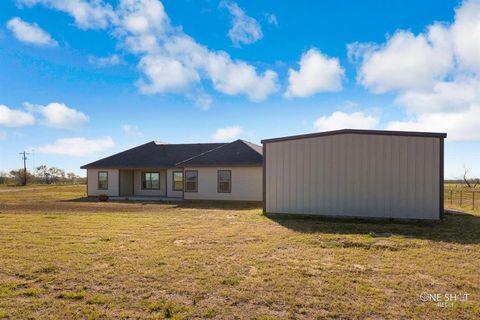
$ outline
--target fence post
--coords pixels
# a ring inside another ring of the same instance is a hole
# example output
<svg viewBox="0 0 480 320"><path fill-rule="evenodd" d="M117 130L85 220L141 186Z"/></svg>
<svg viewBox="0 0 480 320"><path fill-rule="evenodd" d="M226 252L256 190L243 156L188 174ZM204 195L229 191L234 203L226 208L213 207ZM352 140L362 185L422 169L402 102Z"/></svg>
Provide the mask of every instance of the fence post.
<svg viewBox="0 0 480 320"><path fill-rule="evenodd" d="M463 195L463 191L460 191L460 207L462 206L463 200L462 202L463 198L462 200Z"/></svg>
<svg viewBox="0 0 480 320"><path fill-rule="evenodd" d="M471 202L473 202L472 207L473 210L475 210L475 191L472 191L472 197L473 201Z"/></svg>
<svg viewBox="0 0 480 320"><path fill-rule="evenodd" d="M453 198L452 191L454 190L450 190L450 203L452 206L453 202Z"/></svg>

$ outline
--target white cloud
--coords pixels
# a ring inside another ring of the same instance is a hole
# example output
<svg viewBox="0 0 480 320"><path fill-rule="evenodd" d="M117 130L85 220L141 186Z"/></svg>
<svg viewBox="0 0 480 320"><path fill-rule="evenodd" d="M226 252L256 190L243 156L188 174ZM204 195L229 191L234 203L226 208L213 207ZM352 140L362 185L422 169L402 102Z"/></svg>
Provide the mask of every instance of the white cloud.
<svg viewBox="0 0 480 320"><path fill-rule="evenodd" d="M252 66L242 61L233 61L228 54L222 51L215 52L195 42L192 38L183 34L170 37L164 48L168 58L164 58L164 54L156 57L155 53L147 55L143 58L150 62L140 66L148 78L140 82L140 87L143 91L151 93L170 91L184 91L195 83L200 81L201 76L208 77L217 91L229 95L244 95L253 101L263 101L268 95L277 90L277 74L269 69L262 74L257 74L256 69ZM167 59L170 69L173 64L178 71L175 75L157 69L156 64L150 63L156 60Z"/></svg>
<svg viewBox="0 0 480 320"><path fill-rule="evenodd" d="M102 0L26 0L17 0L17 4L31 7L38 4L46 6L53 9L67 13L73 17L77 26L82 29L103 29L109 26L110 21L115 19L116 17L110 4L106 3Z"/></svg>
<svg viewBox="0 0 480 320"><path fill-rule="evenodd" d="M28 23L17 17L11 19L7 22L7 26L12 32L19 41L39 46L54 47L58 45L58 44L47 32L42 29L35 23Z"/></svg>
<svg viewBox="0 0 480 320"><path fill-rule="evenodd" d="M480 131L478 127L480 116L480 104L476 104L471 106L468 110L462 112L452 113L444 113L438 112L421 114L411 120L403 121L394 121L387 124L387 129L392 130L421 131L440 132L444 132L448 133L448 140L459 141L467 141L480 140Z"/></svg>
<svg viewBox="0 0 480 320"><path fill-rule="evenodd" d="M480 135L474 121L479 118L480 91L480 0L466 0L456 9L454 22L447 24L435 23L427 27L425 32L415 35L409 31L399 30L383 44L350 44L349 49L349 56L357 59L360 64L357 78L358 82L373 92L380 93L391 91L396 94L395 103L405 108L408 116L407 120L390 122L386 127L390 129L433 131L447 132L451 140L480 140Z"/></svg>
<svg viewBox="0 0 480 320"><path fill-rule="evenodd" d="M451 31L456 58L461 68L468 72L473 70L478 73L480 72L480 1L476 0L472 0L470 1L464 1L460 7L456 11L455 22L452 26Z"/></svg>
<svg viewBox="0 0 480 320"><path fill-rule="evenodd" d="M198 43L179 29L172 26L161 2L154 0L122 0L120 7L119 16L116 34L122 39L125 48L141 57L138 68L144 76L136 83L142 93L150 94L171 92L176 93L184 93L191 97L197 92L202 79L207 79L211 81L214 89L224 94L231 95L244 95L253 101L261 101L277 90L277 73L267 69L263 74L258 74L255 68L245 62L233 59L226 53L222 51L213 51ZM209 100L203 99L204 95L200 93L200 97L193 99L204 105L210 105ZM136 23L129 22L134 16Z"/></svg>
<svg viewBox="0 0 480 320"><path fill-rule="evenodd" d="M75 109L69 107L62 103L53 102L45 106L39 105L34 105L29 103L25 103L25 106L31 111L40 113L43 117L43 124L50 127L68 129L74 129L79 127L86 123L89 119L89 117L83 113Z"/></svg>
<svg viewBox="0 0 480 320"><path fill-rule="evenodd" d="M133 34L146 34L165 33L170 27L170 20L162 3L156 0L121 0L118 8L117 9L117 14L119 18L118 27L124 31Z"/></svg>
<svg viewBox="0 0 480 320"><path fill-rule="evenodd" d="M35 121L34 117L30 113L18 110L11 109L4 105L0 105L0 126L11 127L20 127L30 125L34 125Z"/></svg>
<svg viewBox="0 0 480 320"><path fill-rule="evenodd" d="M266 15L265 13L265 17L268 23L275 26L278 26L278 20L275 14L271 13L267 13Z"/></svg>
<svg viewBox="0 0 480 320"><path fill-rule="evenodd" d="M229 11L232 16L232 26L228 33L228 35L232 42L235 46L239 46L241 44L250 44L255 42L261 39L263 35L260 24L253 18L247 15L244 10L239 7L238 4L232 1L221 1L220 6L225 8Z"/></svg>
<svg viewBox="0 0 480 320"><path fill-rule="evenodd" d="M366 115L362 112L344 113L346 112L337 111L328 116L323 116L319 118L315 121L314 126L318 131L328 131L342 129L372 129L378 126L379 120L377 117Z"/></svg>
<svg viewBox="0 0 480 320"><path fill-rule="evenodd" d="M303 54L299 63L300 69L297 71L290 68L289 70L288 87L284 97L290 98L295 97L308 97L320 92L331 92L340 91L342 88L342 81L345 71L340 65L338 58L331 58L323 54L318 50L314 48Z"/></svg>
<svg viewBox="0 0 480 320"><path fill-rule="evenodd" d="M123 126L122 124L122 130L126 135L134 137L142 137L143 135L143 134L137 126L128 124L124 124Z"/></svg>
<svg viewBox="0 0 480 320"><path fill-rule="evenodd" d="M200 76L196 70L181 63L179 60L161 55L146 55L140 61L139 68L145 76L146 79L141 79L137 83L142 93L151 94L169 92L181 92L186 91L195 83L200 82Z"/></svg>
<svg viewBox="0 0 480 320"><path fill-rule="evenodd" d="M229 54L223 51L214 51L198 43L183 32L181 27L172 26L169 18L165 11L163 4L157 0L121 0L115 10L109 5L100 0L75 0L71 1L61 0L17 0L21 4L31 6L35 4L41 4L54 9L63 11L73 16L78 26L82 28L111 28L111 34L119 40L119 47L138 56L140 60L138 68L142 75L137 84L141 92L146 94L165 93L181 93L191 97L202 90L202 80L210 80L215 90L227 95L243 95L254 101L260 101L266 99L269 95L278 90L277 75L273 70L266 70L262 73L258 72L254 66L243 61L232 59Z"/></svg>
<svg viewBox="0 0 480 320"><path fill-rule="evenodd" d="M211 106L213 104L213 100L211 96L209 94L201 93L199 94L197 94L194 98L195 104L201 108L203 110L208 110Z"/></svg>
<svg viewBox="0 0 480 320"><path fill-rule="evenodd" d="M113 55L102 57L98 57L91 55L88 58L89 63L97 66L101 68L111 66L123 64L125 63L121 56L117 55L118 54L113 54Z"/></svg>
<svg viewBox="0 0 480 320"><path fill-rule="evenodd" d="M74 138L65 138L56 140L54 143L41 146L35 147L35 149L38 153L49 154L63 155L72 156L90 156L100 154L105 151L114 147L114 143L111 137L107 137L96 139L88 139L81 137L76 137Z"/></svg>
<svg viewBox="0 0 480 320"><path fill-rule="evenodd" d="M448 35L448 31L442 25L432 25L425 34L415 35L408 31L397 31L384 45L351 43L348 47L350 57L355 56L362 59L357 78L358 82L368 89L375 93L383 93L390 90L413 89L429 89L435 81L443 78L450 69L453 63Z"/></svg>
<svg viewBox="0 0 480 320"><path fill-rule="evenodd" d="M479 79L466 78L448 82L446 81L439 81L434 84L431 90L425 91L409 90L400 94L395 100L397 104L405 106L410 113L421 114L431 112L443 112L448 113L468 110L473 103L480 102L480 83Z"/></svg>
<svg viewBox="0 0 480 320"><path fill-rule="evenodd" d="M229 126L231 127L226 127L217 129L212 135L212 139L215 141L221 141L221 142L234 140L239 138L243 132L243 129L239 126Z"/></svg>

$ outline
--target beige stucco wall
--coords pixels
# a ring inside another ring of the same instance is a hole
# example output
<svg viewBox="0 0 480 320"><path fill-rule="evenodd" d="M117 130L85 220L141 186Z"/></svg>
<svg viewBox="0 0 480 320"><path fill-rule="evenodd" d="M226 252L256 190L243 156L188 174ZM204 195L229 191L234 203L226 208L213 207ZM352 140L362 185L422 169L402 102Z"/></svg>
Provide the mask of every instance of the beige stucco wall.
<svg viewBox="0 0 480 320"><path fill-rule="evenodd" d="M439 173L440 167L440 138L357 134L342 134L336 135L268 143L266 145L266 213L295 213L346 216L401 218L432 219L439 219L440 201Z"/></svg>
<svg viewBox="0 0 480 320"><path fill-rule="evenodd" d="M134 170L134 195L143 196L166 196L166 169L145 169L143 170ZM142 189L142 172L160 172L160 189L150 190L146 190Z"/></svg>
<svg viewBox="0 0 480 320"><path fill-rule="evenodd" d="M184 192L184 199L212 200L225 200L248 201L262 201L262 167L219 167L211 168L200 167L196 168L185 168L185 170L198 170L198 192ZM232 170L232 180L231 193L217 193L217 170Z"/></svg>
<svg viewBox="0 0 480 320"><path fill-rule="evenodd" d="M109 196L119 196L119 170L115 169L104 169L100 170L92 169L88 169L87 172L88 179L87 180L87 192L89 196L96 196L101 194L105 194ZM108 190L98 190L98 171L108 171Z"/></svg>
<svg viewBox="0 0 480 320"><path fill-rule="evenodd" d="M183 191L174 191L173 188L173 172L176 171L183 171L182 167L178 169L168 169L167 172L167 196L170 197L182 198L183 196Z"/></svg>

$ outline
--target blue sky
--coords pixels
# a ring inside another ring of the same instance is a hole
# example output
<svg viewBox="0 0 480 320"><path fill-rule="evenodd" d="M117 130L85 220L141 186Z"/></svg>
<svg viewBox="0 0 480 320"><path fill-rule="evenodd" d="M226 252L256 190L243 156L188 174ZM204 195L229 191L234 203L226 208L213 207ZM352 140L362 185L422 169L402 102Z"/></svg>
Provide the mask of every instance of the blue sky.
<svg viewBox="0 0 480 320"><path fill-rule="evenodd" d="M447 132L445 174L450 178L461 176L463 164L471 168L471 174L480 176L480 41L480 1L258 1L126 0L118 1L10 0L0 3L0 172L21 167L20 151L35 149L28 166L44 164L61 167L83 175L80 165L151 140L160 140L173 143L230 140L241 138L257 143L266 138L349 127Z"/></svg>

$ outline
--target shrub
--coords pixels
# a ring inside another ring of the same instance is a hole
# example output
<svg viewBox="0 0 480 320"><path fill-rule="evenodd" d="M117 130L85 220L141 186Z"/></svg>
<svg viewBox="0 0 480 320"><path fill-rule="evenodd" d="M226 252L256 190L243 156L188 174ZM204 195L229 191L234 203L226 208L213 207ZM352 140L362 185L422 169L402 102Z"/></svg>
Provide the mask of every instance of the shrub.
<svg viewBox="0 0 480 320"><path fill-rule="evenodd" d="M108 201L109 197L109 196L105 194L102 194L98 196L98 200L102 202L104 202Z"/></svg>

